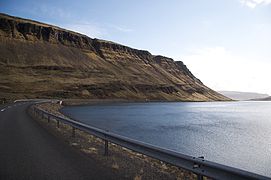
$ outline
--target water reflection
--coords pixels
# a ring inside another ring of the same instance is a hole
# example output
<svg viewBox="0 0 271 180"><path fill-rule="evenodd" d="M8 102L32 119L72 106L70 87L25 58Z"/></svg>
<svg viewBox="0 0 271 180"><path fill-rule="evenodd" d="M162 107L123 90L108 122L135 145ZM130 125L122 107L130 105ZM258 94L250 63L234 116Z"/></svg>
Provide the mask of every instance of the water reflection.
<svg viewBox="0 0 271 180"><path fill-rule="evenodd" d="M142 141L150 143L194 156L203 156L209 160L255 172L269 176L271 176L271 102L224 102L190 103L186 102L184 103L117 103L113 104L69 107L65 107L62 111L66 114L85 123Z"/></svg>

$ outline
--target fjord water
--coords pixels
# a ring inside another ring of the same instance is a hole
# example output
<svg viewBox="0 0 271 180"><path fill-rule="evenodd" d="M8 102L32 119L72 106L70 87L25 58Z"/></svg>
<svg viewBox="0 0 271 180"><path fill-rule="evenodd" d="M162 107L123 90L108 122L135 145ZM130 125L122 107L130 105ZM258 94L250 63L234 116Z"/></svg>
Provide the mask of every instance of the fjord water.
<svg viewBox="0 0 271 180"><path fill-rule="evenodd" d="M235 167L271 177L271 102L253 102L200 102L144 103L125 103L103 104L84 106L64 107L62 110L63 113L81 122L131 138L183 153L189 155L197 157L202 156L208 160Z"/></svg>

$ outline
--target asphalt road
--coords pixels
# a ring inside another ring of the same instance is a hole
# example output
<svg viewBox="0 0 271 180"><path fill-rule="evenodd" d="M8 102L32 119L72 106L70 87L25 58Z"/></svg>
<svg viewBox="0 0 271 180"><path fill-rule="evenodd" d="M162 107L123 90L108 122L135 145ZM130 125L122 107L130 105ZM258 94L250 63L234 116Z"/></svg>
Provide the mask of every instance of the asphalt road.
<svg viewBox="0 0 271 180"><path fill-rule="evenodd" d="M0 105L0 180L11 179L33 179L37 180L46 179L63 179L67 180L72 179L72 180L83 179L122 179L111 169L107 169L99 164L93 159L77 151L55 137L47 131L27 114L27 108L31 103L21 103L6 105Z"/></svg>

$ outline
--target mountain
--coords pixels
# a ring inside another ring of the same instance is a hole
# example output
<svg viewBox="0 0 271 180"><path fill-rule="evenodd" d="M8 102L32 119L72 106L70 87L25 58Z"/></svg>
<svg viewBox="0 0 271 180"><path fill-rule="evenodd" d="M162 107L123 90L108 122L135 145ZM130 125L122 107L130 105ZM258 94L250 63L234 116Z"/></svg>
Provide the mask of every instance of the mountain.
<svg viewBox="0 0 271 180"><path fill-rule="evenodd" d="M54 26L39 22L11 16L4 14L0 14L0 97L9 99L22 98L118 98L133 100L157 100L180 101L212 101L229 100L229 99L207 87L189 71L189 69L180 61L175 61L170 58L158 55L153 55L147 51L134 49L123 45L108 41L97 39L93 39L84 35Z"/></svg>
<svg viewBox="0 0 271 180"><path fill-rule="evenodd" d="M261 98L265 98L269 96L268 94L263 94L251 92L246 92L230 91L217 91L220 93L227 97L228 97L234 100L248 100Z"/></svg>
<svg viewBox="0 0 271 180"><path fill-rule="evenodd" d="M268 97L255 99L250 99L253 101L271 101L271 96Z"/></svg>

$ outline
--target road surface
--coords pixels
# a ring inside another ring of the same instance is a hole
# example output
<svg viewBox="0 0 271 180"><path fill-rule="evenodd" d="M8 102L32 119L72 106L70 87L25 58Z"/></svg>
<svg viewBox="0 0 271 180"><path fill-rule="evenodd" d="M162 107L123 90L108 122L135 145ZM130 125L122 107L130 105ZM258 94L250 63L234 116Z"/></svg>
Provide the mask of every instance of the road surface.
<svg viewBox="0 0 271 180"><path fill-rule="evenodd" d="M33 179L37 180L48 179L63 179L67 180L88 179L121 179L112 169L108 169L99 164L93 159L73 149L63 142L55 137L47 131L27 114L27 108L31 103L18 102L18 103L0 106L0 180L11 179Z"/></svg>

